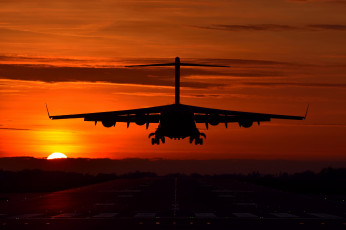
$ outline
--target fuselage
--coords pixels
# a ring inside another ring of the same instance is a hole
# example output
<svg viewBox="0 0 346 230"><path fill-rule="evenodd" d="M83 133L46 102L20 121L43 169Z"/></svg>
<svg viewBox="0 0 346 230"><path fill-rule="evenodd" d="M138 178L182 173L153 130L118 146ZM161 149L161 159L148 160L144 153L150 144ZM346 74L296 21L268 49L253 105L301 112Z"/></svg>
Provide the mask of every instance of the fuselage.
<svg viewBox="0 0 346 230"><path fill-rule="evenodd" d="M194 136L200 132L196 129L196 125L194 120L194 116L193 112L176 109L178 110L171 110L164 112L161 114L160 123L157 131L160 136L165 136L167 137L176 139L185 138L190 136Z"/></svg>

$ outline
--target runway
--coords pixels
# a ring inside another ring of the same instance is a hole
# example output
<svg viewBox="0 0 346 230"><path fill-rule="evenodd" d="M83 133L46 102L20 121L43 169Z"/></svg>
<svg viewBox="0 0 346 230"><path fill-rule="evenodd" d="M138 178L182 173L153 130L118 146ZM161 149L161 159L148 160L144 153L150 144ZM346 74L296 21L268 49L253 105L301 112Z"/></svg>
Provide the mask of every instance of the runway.
<svg viewBox="0 0 346 230"><path fill-rule="evenodd" d="M52 193L36 194L0 194L0 229L141 229L279 229L346 229L346 213L345 205L342 200L329 200L319 196L309 196L280 191L246 183L227 178L178 176L145 178L139 179L119 179L99 184Z"/></svg>

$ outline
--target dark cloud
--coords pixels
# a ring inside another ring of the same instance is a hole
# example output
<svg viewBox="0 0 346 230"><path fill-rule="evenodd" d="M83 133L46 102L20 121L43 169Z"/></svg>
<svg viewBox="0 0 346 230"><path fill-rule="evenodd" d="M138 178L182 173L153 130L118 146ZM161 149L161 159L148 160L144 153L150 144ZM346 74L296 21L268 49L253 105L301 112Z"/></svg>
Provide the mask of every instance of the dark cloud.
<svg viewBox="0 0 346 230"><path fill-rule="evenodd" d="M0 128L1 130L5 130L20 131L28 131L33 129L29 129L15 128L10 128L2 127Z"/></svg>
<svg viewBox="0 0 346 230"><path fill-rule="evenodd" d="M191 27L202 29L220 30L227 31L287 31L298 30L305 31L328 30L332 30L345 31L346 29L346 25L336 24L313 24L300 27L290 26L291 25L270 24L250 24L246 25L221 25L199 26L193 26Z"/></svg>
<svg viewBox="0 0 346 230"><path fill-rule="evenodd" d="M67 58L55 58L39 57L21 56L12 56L0 55L0 61L6 61L25 62L34 62L32 61L39 62L50 63L54 61L54 62L58 61L69 62L81 62L86 60L71 59Z"/></svg>
<svg viewBox="0 0 346 230"><path fill-rule="evenodd" d="M258 24L238 25L227 25L223 24L224 25L199 26L194 26L192 27L203 29L223 30L226 31L279 31L292 30L296 30L300 28L292 26L287 25L273 24Z"/></svg>
<svg viewBox="0 0 346 230"><path fill-rule="evenodd" d="M59 67L39 65L16 65L0 64L0 78L4 79L21 80L33 81L54 82L103 82L129 84L151 85L162 86L174 86L174 70L170 68L121 68L123 67L105 68L79 67ZM223 84L211 83L206 83L194 81L181 82L183 87L204 88L224 86ZM217 72L207 70L189 69L184 69L184 75L196 75L200 74L205 75L209 75L222 74Z"/></svg>
<svg viewBox="0 0 346 230"><path fill-rule="evenodd" d="M331 30L346 31L346 25L332 24L315 24L311 25L306 26L312 29L321 30Z"/></svg>
<svg viewBox="0 0 346 230"><path fill-rule="evenodd" d="M209 97L217 98L221 97L221 95L213 94L195 94L191 95L191 97L202 98L211 98Z"/></svg>
<svg viewBox="0 0 346 230"><path fill-rule="evenodd" d="M173 62L172 58L152 59L147 59L143 58L139 59L115 60L110 59L101 61L100 63L104 61L109 64L97 64L89 65L98 61L60 58L30 57L15 56L0 56L0 61L11 61L20 64L0 64L0 79L24 80L31 81L56 82L103 82L127 84L153 85L160 86L174 86L174 69L162 67L132 68L125 68L119 65L120 62L124 65L162 63ZM184 58L182 62L191 63L226 65L232 68L197 68L185 67L181 69L183 87L202 88L217 87L224 86L224 84L218 83L210 83L202 82L193 78L195 76L205 76L209 79L209 76L220 76L226 79L234 77L275 77L286 76L282 67L295 65L291 63L278 62L267 60L225 59L198 59ZM63 66L54 66L50 64L65 65ZM260 67L270 68L264 70ZM28 64L30 63L40 63L38 64Z"/></svg>
<svg viewBox="0 0 346 230"><path fill-rule="evenodd" d="M315 2L329 3L336 4L346 4L346 0L288 0L286 1L300 3Z"/></svg>
<svg viewBox="0 0 346 230"><path fill-rule="evenodd" d="M93 63L92 67L113 67L121 65L149 64L158 63L172 63L175 57L169 58L141 58L115 59L77 59L65 58L37 57L33 56L7 55L0 55L0 62L6 62L10 61L18 64L33 63L37 64L44 63L48 63L49 65L60 66L55 62L60 62L78 64L83 67L83 66L90 67ZM266 60L242 59L232 59L200 58L197 59L193 58L182 58L182 62L206 64L229 65L265 65L263 66L272 65L291 65L294 63L281 62ZM97 63L108 63L106 64L98 65Z"/></svg>
<svg viewBox="0 0 346 230"><path fill-rule="evenodd" d="M303 87L315 87L338 88L346 88L346 84L340 83L341 84L335 83L313 83L295 82L244 82L246 83L241 83L241 84L253 86L276 87L274 86L284 86Z"/></svg>

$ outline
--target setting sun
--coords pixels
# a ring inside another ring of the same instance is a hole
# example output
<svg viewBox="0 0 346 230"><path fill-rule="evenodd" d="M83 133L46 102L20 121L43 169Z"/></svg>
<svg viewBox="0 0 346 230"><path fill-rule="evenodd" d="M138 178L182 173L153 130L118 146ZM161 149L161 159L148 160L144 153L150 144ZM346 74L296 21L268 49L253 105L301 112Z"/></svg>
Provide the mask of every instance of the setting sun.
<svg viewBox="0 0 346 230"><path fill-rule="evenodd" d="M68 157L64 154L59 152L55 152L53 153L46 158L49 159L57 159L66 158Z"/></svg>

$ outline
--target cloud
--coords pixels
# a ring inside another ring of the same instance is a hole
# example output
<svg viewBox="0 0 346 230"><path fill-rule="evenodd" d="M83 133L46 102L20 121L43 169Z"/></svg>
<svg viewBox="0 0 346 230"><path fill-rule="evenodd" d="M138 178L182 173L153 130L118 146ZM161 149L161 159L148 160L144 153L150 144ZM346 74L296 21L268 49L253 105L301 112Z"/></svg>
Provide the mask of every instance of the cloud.
<svg viewBox="0 0 346 230"><path fill-rule="evenodd" d="M107 68L79 67L61 67L38 65L16 65L0 64L0 71L1 73L0 78L4 79L21 80L31 81L56 82L103 82L127 84L154 85L157 86L174 86L174 71L170 68L125 68L121 67ZM224 85L223 84L215 83L207 83L195 81L187 81L180 84L184 87L199 88L219 87ZM213 74L221 74L213 71L193 69L184 69L184 75Z"/></svg>
<svg viewBox="0 0 346 230"><path fill-rule="evenodd" d="M2 127L0 128L1 130L5 130L20 131L28 131L33 129L28 129L16 128L12 128Z"/></svg>
<svg viewBox="0 0 346 230"><path fill-rule="evenodd" d="M287 87L285 86L298 87L312 87L321 88L319 87L328 88L346 88L346 84L340 83L314 83L296 82L245 82L243 83L239 83L242 84L252 86L258 86L269 87L282 86Z"/></svg>
<svg viewBox="0 0 346 230"><path fill-rule="evenodd" d="M218 30L227 31L282 31L291 31L295 30L306 31L329 30L345 31L346 29L346 25L340 24L313 24L299 27L295 26L276 24L254 24L238 25L228 24L230 25L223 24L225 25L221 25L199 26L192 26L193 28L204 29Z"/></svg>
<svg viewBox="0 0 346 230"><path fill-rule="evenodd" d="M48 64L52 66L58 66L93 67L110 67L130 65L143 64L166 63L173 62L173 58L141 58L113 59L109 58L87 59L70 58L60 57L27 56L21 55L0 55L0 63L5 64ZM237 65L261 65L265 66L270 65L291 65L294 63L281 62L269 60L242 59L217 58L183 58L182 62L205 64L230 65L228 66Z"/></svg>
<svg viewBox="0 0 346 230"><path fill-rule="evenodd" d="M334 24L314 24L306 26L310 28L312 29L321 30L331 30L346 31L346 25Z"/></svg>
<svg viewBox="0 0 346 230"><path fill-rule="evenodd" d="M300 3L320 2L324 3L339 4L346 4L346 0L288 0L286 1Z"/></svg>
<svg viewBox="0 0 346 230"><path fill-rule="evenodd" d="M99 59L95 60L87 59L74 59L59 57L55 58L47 57L11 56L2 55L0 58L0 79L22 80L29 81L58 82L102 82L124 84L131 84L161 86L174 86L174 69L165 67L129 68L124 68L125 65L162 63L173 62L171 58L148 59L144 58L138 59L126 59L122 60L110 59ZM215 80L219 78L228 79L236 77L272 77L285 76L284 67L295 65L294 63L287 63L268 60L236 59L200 59L184 58L183 62L189 63L212 64L229 66L232 68L205 68L185 67L181 70L183 87L200 88L221 87L226 85L218 82L210 83L201 81L201 79L209 80L209 78Z"/></svg>
<svg viewBox="0 0 346 230"><path fill-rule="evenodd" d="M277 31L296 30L300 28L296 27L287 25L273 24L251 24L243 25L225 24L221 24L221 25L201 26L194 26L192 27L203 29L223 30L226 31Z"/></svg>

